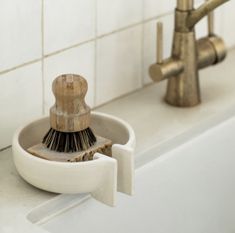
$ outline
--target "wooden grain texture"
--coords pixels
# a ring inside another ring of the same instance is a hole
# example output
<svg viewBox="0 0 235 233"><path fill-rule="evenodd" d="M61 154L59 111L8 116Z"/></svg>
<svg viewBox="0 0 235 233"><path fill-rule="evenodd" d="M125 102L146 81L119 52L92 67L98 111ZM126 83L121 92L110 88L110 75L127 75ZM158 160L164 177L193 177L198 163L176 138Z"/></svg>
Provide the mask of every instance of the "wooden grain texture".
<svg viewBox="0 0 235 233"><path fill-rule="evenodd" d="M85 100L85 96L87 92L88 87L87 82L84 78L78 75L72 74L65 74L57 77L54 81L52 85L52 90L55 96L56 100L54 106L50 110L50 123L52 128L58 131L65 132L75 132L83 130L89 127L90 123L90 108L86 105Z"/></svg>
<svg viewBox="0 0 235 233"><path fill-rule="evenodd" d="M110 140L99 136L95 136L97 137L97 142L91 147L87 150L79 152L69 153L65 153L57 152L49 150L46 146L41 143L31 147L27 149L28 152L37 157L48 160L52 161L65 162L79 162L92 160L95 153L98 152L106 155L111 157L112 155L111 151L112 143Z"/></svg>

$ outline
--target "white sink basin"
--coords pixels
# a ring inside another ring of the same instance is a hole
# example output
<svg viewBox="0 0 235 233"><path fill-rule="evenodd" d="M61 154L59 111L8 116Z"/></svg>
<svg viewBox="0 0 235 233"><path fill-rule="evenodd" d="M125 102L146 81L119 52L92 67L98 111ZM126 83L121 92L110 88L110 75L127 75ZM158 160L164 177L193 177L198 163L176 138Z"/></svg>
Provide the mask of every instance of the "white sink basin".
<svg viewBox="0 0 235 233"><path fill-rule="evenodd" d="M235 233L235 227L235 122L235 118L232 118L210 129L182 145L168 152L140 167L136 171L136 188L134 197L128 197L119 193L117 207L111 208L101 204L94 200L89 198L82 199L67 209L41 222L40 227L52 233L62 233L66 232L73 233L88 233L92 232L101 233L199 233ZM40 213L36 210L27 217L32 221L38 222ZM153 148L150 152L154 154ZM146 154L147 157L152 155Z"/></svg>

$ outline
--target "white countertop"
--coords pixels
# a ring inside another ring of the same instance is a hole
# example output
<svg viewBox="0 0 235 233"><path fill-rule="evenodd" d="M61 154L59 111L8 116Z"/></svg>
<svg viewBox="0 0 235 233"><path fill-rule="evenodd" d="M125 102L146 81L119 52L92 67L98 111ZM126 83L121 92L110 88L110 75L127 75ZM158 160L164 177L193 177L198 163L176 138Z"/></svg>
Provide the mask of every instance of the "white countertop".
<svg viewBox="0 0 235 233"><path fill-rule="evenodd" d="M165 151L170 150L173 146L183 142L203 129L202 125L215 124L216 120L222 119L228 117L235 112L235 50L232 50L224 63L201 71L201 82L202 104L196 107L190 108L177 108L169 106L163 102L163 98L166 88L166 82L151 85L139 91L98 108L95 110L115 115L129 122L133 127L137 137L136 160L137 166L151 159L151 157L143 156L144 152L152 147L158 147L158 154L153 156L161 155ZM19 177L12 161L12 153L11 149L0 152L0 233L42 233L46 231L31 223L26 219L26 215L35 207L53 198L58 195L39 190L28 184Z"/></svg>

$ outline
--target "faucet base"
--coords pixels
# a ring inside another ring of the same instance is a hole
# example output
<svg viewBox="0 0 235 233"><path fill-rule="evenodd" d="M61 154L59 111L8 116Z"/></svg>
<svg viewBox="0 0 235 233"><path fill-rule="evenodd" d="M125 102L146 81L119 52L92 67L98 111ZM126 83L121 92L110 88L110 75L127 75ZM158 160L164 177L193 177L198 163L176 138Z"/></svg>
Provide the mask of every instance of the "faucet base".
<svg viewBox="0 0 235 233"><path fill-rule="evenodd" d="M172 106L184 108L189 107L194 107L200 104L201 102L200 96L198 96L192 101L185 101L180 98L176 98L174 97L170 98L170 97L166 95L164 99L166 103Z"/></svg>
<svg viewBox="0 0 235 233"><path fill-rule="evenodd" d="M176 78L171 78L171 82L168 82L167 95L166 93L165 100L167 104L178 107L192 107L196 106L201 103L201 100L199 88L197 90L190 93L190 92L185 93L183 89L182 90L183 86L182 83L179 77L174 77ZM196 85L199 86L199 84Z"/></svg>
<svg viewBox="0 0 235 233"><path fill-rule="evenodd" d="M198 70L197 47L194 29L193 31L185 33L175 31L174 36L174 40L172 52L172 57L175 57L183 61L184 67L183 71L179 74L168 78L167 93L165 99L168 104L180 107L191 107L196 105L200 103L201 100L200 97L199 79Z"/></svg>

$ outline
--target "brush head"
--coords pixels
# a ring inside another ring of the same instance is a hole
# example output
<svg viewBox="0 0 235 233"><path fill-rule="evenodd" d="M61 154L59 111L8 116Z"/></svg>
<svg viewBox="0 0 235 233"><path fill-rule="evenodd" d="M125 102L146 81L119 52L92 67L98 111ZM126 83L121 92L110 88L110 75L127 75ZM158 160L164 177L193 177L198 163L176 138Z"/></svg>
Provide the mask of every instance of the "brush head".
<svg viewBox="0 0 235 233"><path fill-rule="evenodd" d="M42 141L42 142L48 149L59 152L70 153L83 151L88 149L96 143L96 137L90 128L85 129L81 131L75 132L64 132L58 131L52 128L50 128L50 129L44 137Z"/></svg>

